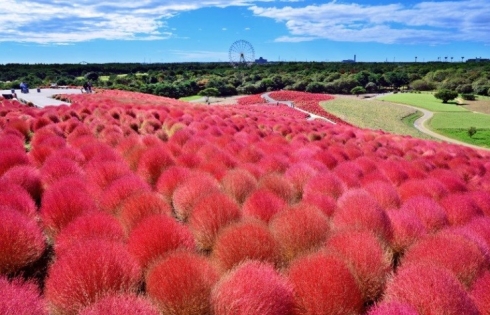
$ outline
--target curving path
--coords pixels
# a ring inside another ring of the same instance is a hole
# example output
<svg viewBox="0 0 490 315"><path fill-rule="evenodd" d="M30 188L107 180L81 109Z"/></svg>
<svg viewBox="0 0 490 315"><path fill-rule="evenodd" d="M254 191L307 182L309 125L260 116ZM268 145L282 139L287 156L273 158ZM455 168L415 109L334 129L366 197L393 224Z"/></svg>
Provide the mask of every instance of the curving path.
<svg viewBox="0 0 490 315"><path fill-rule="evenodd" d="M414 123L414 127L418 130L437 139L450 143L466 146L474 149L486 151L490 152L490 148L486 148L470 144L447 137L435 132L431 130L426 127L426 123L434 116L434 112L421 108L403 104L393 103L397 105L402 106L416 110L422 112L423 116L417 119Z"/></svg>
<svg viewBox="0 0 490 315"><path fill-rule="evenodd" d="M30 89L29 93L25 94L21 93L19 89L16 89L15 92L19 101L25 103L31 102L35 106L41 108L51 106L70 105L69 103L57 100L52 98L53 95L60 94L81 94L81 89L54 89L50 88L48 89L40 89L40 93L35 89ZM11 90L1 90L0 94L11 94Z"/></svg>
<svg viewBox="0 0 490 315"><path fill-rule="evenodd" d="M261 97L265 99L267 102L274 103L282 104L290 107L294 109L309 115L310 116L306 119L309 120L320 119L328 122L335 125L336 123L333 121L321 116L314 114L311 113L299 108L295 107L292 101L277 101L270 97L270 92L261 95Z"/></svg>

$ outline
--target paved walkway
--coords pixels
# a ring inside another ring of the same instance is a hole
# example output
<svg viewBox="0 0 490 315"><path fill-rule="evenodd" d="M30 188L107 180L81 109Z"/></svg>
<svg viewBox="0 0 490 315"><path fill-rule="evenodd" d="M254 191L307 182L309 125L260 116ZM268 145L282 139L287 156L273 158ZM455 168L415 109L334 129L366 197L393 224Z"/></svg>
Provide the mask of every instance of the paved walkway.
<svg viewBox="0 0 490 315"><path fill-rule="evenodd" d="M42 89L38 93L36 89L30 89L28 94L20 93L20 89L16 89L15 92L17 95L17 99L22 102L25 103L31 102L37 107L43 108L49 106L69 105L69 103L53 99L52 96L56 94L81 94L81 89L53 89ZM11 94L11 90L2 90L0 94Z"/></svg>
<svg viewBox="0 0 490 315"><path fill-rule="evenodd" d="M314 114L311 113L299 108L295 107L292 101L277 101L270 97L270 92L261 95L266 101L272 103L276 103L285 105L309 115L310 116L306 119L309 120L320 119L328 122L335 125L336 123L333 121L321 116Z"/></svg>

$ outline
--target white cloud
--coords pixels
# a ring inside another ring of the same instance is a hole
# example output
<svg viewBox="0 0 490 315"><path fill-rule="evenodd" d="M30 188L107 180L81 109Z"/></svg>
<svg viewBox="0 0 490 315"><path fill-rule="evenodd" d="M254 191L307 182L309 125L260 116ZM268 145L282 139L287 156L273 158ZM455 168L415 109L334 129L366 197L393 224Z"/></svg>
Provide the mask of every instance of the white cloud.
<svg viewBox="0 0 490 315"><path fill-rule="evenodd" d="M440 44L452 41L469 41L490 43L490 7L486 0L466 0L459 1L421 2L412 6L400 4L372 5L363 5L352 3L339 3L335 1L318 5L309 5L301 7L265 7L253 6L249 9L257 16L270 18L285 25L289 31L290 35L277 38L276 42L297 42L318 39L327 39L337 41L422 44Z"/></svg>
<svg viewBox="0 0 490 315"><path fill-rule="evenodd" d="M30 0L21 1L13 0L1 0L2 10L0 17L0 41L27 42L43 44L65 44L99 39L114 40L151 40L166 39L173 36L172 30L167 30L165 20L183 12L208 7L249 6L259 2L267 2L272 0L149 0L132 1L128 0L111 0L107 1L89 0L42 0L38 1Z"/></svg>
<svg viewBox="0 0 490 315"><path fill-rule="evenodd" d="M227 28L222 28L222 31L227 31Z"/></svg>

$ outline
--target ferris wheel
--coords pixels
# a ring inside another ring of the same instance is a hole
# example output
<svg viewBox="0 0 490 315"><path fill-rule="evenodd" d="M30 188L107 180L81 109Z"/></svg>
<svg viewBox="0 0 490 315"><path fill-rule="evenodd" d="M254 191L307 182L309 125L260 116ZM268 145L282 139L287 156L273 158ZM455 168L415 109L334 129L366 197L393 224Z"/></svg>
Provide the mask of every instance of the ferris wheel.
<svg viewBox="0 0 490 315"><path fill-rule="evenodd" d="M247 41L243 40L239 40L234 42L231 46L229 50L229 55L230 63L235 67L239 66L243 66L252 64L255 60L255 55L253 46Z"/></svg>

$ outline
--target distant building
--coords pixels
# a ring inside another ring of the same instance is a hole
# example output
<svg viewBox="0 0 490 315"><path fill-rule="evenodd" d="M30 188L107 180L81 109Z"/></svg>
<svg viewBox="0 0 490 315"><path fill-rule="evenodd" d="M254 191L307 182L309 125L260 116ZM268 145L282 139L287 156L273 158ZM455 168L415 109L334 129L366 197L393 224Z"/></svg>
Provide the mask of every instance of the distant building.
<svg viewBox="0 0 490 315"><path fill-rule="evenodd" d="M481 57L479 58L471 59L467 59L466 62L490 62L490 59L481 58Z"/></svg>
<svg viewBox="0 0 490 315"><path fill-rule="evenodd" d="M354 55L354 59L352 59L342 60L342 63L356 63L356 55Z"/></svg>
<svg viewBox="0 0 490 315"><path fill-rule="evenodd" d="M268 60L261 57L258 58L260 59L256 59L255 62L257 64L267 64L268 62Z"/></svg>

